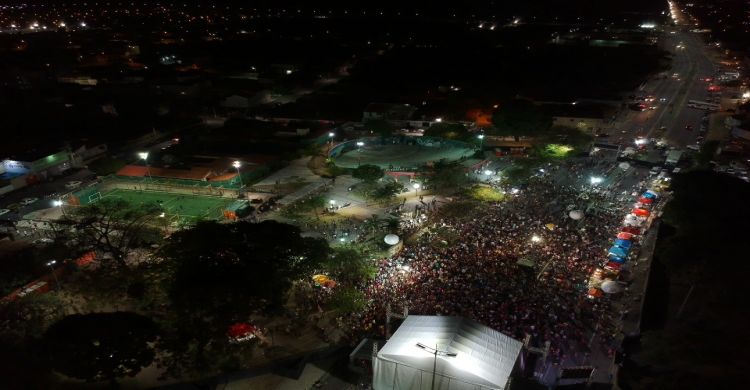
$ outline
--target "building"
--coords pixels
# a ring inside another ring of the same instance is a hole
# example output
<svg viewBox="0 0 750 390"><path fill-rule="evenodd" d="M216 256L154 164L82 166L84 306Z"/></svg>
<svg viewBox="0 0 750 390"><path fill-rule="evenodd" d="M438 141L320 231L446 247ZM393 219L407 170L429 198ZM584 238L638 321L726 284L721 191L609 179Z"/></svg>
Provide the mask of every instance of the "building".
<svg viewBox="0 0 750 390"><path fill-rule="evenodd" d="M0 195L59 175L72 167L71 154L68 150L55 151L49 150L33 150L26 153L16 155L5 159L0 162Z"/></svg>
<svg viewBox="0 0 750 390"><path fill-rule="evenodd" d="M608 127L613 120L617 110L616 106L596 103L586 103L580 102L575 104L567 103L551 103L540 105L541 109L548 113L553 118L553 126L560 126L577 128L591 134L595 134Z"/></svg>
<svg viewBox="0 0 750 390"><path fill-rule="evenodd" d="M466 318L445 316L421 316L409 315L373 359L373 389L378 390L394 389L407 390L411 389L472 390L506 389L521 352L522 342ZM434 347L439 351L436 355Z"/></svg>

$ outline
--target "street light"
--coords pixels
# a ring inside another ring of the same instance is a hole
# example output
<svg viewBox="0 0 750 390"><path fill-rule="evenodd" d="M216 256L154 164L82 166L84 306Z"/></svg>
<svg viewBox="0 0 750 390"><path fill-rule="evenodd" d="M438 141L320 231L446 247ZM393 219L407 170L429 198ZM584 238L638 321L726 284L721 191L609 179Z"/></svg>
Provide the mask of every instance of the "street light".
<svg viewBox="0 0 750 390"><path fill-rule="evenodd" d="M531 237L531 241L535 243L541 242L542 238L537 235L534 235Z"/></svg>
<svg viewBox="0 0 750 390"><path fill-rule="evenodd" d="M50 269L53 276L56 282L57 287L58 291L61 289L59 281L53 267L52 267L55 263L56 265L56 260L52 260L46 263L46 264Z"/></svg>
<svg viewBox="0 0 750 390"><path fill-rule="evenodd" d="M491 176L493 173L493 171L489 169L488 169L484 171L484 174L487 176Z"/></svg>
<svg viewBox="0 0 750 390"><path fill-rule="evenodd" d="M329 138L331 138L335 137L335 133L333 132L329 132L328 134Z"/></svg>
<svg viewBox="0 0 750 390"><path fill-rule="evenodd" d="M480 134L476 137L480 140L480 151L483 147L483 141L485 137L485 135L484 134Z"/></svg>
<svg viewBox="0 0 750 390"><path fill-rule="evenodd" d="M592 176L590 179L590 183L593 185L597 185L603 182L604 179L601 177Z"/></svg>
<svg viewBox="0 0 750 390"><path fill-rule="evenodd" d="M442 118L440 117L439 117L434 120L438 123L441 123L442 122Z"/></svg>
<svg viewBox="0 0 750 390"><path fill-rule="evenodd" d="M421 186L420 183L416 182L412 184L412 185L415 190L415 194L418 195L418 191Z"/></svg>
<svg viewBox="0 0 750 390"><path fill-rule="evenodd" d="M61 213L62 211L63 216L65 216L65 212L64 207L63 208L64 203L61 199L57 199L52 201L52 205L55 207L60 207Z"/></svg>
<svg viewBox="0 0 750 390"><path fill-rule="evenodd" d="M240 191L244 186L240 171L241 163L239 160L235 160L232 164L232 166L236 168L238 176L240 183Z"/></svg>
<svg viewBox="0 0 750 390"><path fill-rule="evenodd" d="M149 153L147 152L139 152L138 155L140 159L144 160L144 162L146 165L147 169L147 173L150 180L152 180L150 169L147 159L148 159Z"/></svg>
<svg viewBox="0 0 750 390"><path fill-rule="evenodd" d="M429 347L421 343L416 344L417 347L430 353L434 355L433 371L431 389L434 390L435 386L436 367L437 357L439 355L445 357L456 357L457 353L449 352L446 350L439 350L437 344L435 348Z"/></svg>

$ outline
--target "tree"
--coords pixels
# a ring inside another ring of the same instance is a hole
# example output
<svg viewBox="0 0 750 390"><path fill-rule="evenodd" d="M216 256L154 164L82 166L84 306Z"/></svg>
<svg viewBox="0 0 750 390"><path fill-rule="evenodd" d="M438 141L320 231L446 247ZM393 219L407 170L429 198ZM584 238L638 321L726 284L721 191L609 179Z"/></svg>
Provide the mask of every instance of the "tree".
<svg viewBox="0 0 750 390"><path fill-rule="evenodd" d="M496 129L496 133L500 135L521 136L529 136L534 137L543 136L550 129L553 119L530 101L522 99L515 99L502 104L493 117L493 123Z"/></svg>
<svg viewBox="0 0 750 390"><path fill-rule="evenodd" d="M359 166L353 170L352 175L353 177L364 181L370 183L375 181L383 177L384 173L383 169L375 165L368 164L364 164Z"/></svg>
<svg viewBox="0 0 750 390"><path fill-rule="evenodd" d="M369 130L374 133L378 135L382 138L390 137L395 131L395 127L389 122L385 120L381 119L376 119L372 120L369 120L364 123L365 129Z"/></svg>
<svg viewBox="0 0 750 390"><path fill-rule="evenodd" d="M404 187L402 184L394 181L390 181L380 186L377 186L372 192L372 198L376 200L382 201L386 201L391 199L403 191Z"/></svg>
<svg viewBox="0 0 750 390"><path fill-rule="evenodd" d="M41 347L52 368L66 375L89 381L113 381L117 378L125 376L135 376L142 368L151 364L155 355L152 344L159 334L159 329L151 319L134 313L124 312L76 314L66 317L52 325L46 332L41 341Z"/></svg>
<svg viewBox="0 0 750 390"><path fill-rule="evenodd" d="M451 162L439 161L428 171L429 179L429 184L431 184L434 191L441 193L449 193L454 192L464 186L468 183L468 179L465 168L460 164L456 162Z"/></svg>
<svg viewBox="0 0 750 390"><path fill-rule="evenodd" d="M470 137L469 133L465 126L459 123L451 123L442 122L433 124L425 131L424 135L427 136L436 137L454 140L465 140Z"/></svg>
<svg viewBox="0 0 750 390"><path fill-rule="evenodd" d="M75 224L77 238L81 244L111 254L116 268L127 269L126 259L129 249L158 241L160 236L159 231L155 224L156 220L162 212L161 206L155 203L136 206L120 199L104 198L95 203L80 207L70 212L68 216Z"/></svg>
<svg viewBox="0 0 750 390"><path fill-rule="evenodd" d="M344 247L334 250L332 254L326 262L325 268L339 284L351 286L356 286L365 281L374 277L377 272L377 269L371 260L366 257L364 253L353 248Z"/></svg>
<svg viewBox="0 0 750 390"><path fill-rule="evenodd" d="M343 314L359 312L365 307L366 302L363 293L354 287L348 286L342 286L334 289L333 295L331 298L331 305L338 311Z"/></svg>
<svg viewBox="0 0 750 390"><path fill-rule="evenodd" d="M745 293L746 277L748 271L746 233L742 228L750 217L750 185L738 179L709 171L696 170L675 176L672 181L673 196L664 209L652 270L663 270L664 276L650 282L649 291L661 291L647 298L643 322L648 325L654 322L648 314L667 316L658 327L649 326L644 333L640 345L632 355L632 364L626 364L623 381L628 388L670 388L678 382L681 388L733 388L730 384L742 382L746 372L747 350L736 346L750 343L745 324L750 314L750 307L740 297ZM652 301L656 301L664 295L662 307L648 308Z"/></svg>
<svg viewBox="0 0 750 390"><path fill-rule="evenodd" d="M312 275L314 270L319 269L327 257L329 249L325 241L317 238L301 237L299 228L274 221L265 221L256 224L241 222L230 224L221 224L214 222L201 222L191 228L174 233L161 249L160 254L170 271L168 292L172 316L166 320L165 327L171 330L165 346L175 358L170 364L176 371L185 366L205 368L211 364L206 347L211 343L211 349L220 348L225 337L228 326L237 321L246 321L252 313L272 310L280 307L293 281Z"/></svg>

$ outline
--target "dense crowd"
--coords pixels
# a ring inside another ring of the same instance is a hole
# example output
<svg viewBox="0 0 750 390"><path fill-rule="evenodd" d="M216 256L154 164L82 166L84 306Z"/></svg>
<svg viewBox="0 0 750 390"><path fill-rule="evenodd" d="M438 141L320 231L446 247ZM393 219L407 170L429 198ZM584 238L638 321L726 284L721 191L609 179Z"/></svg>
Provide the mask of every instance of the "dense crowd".
<svg viewBox="0 0 750 390"><path fill-rule="evenodd" d="M566 217L571 205L579 207L602 196L594 193L581 197L581 191L544 177L535 179L508 201L484 206L467 216L433 218L415 244L406 246L397 258L381 260L378 276L365 290L369 308L358 317L349 317L348 322L351 330L375 333L383 333L385 307L390 304L396 312L406 305L413 314L466 316L520 340L529 334L532 344L542 346L546 340L551 343L550 356L555 362L565 359L567 354L587 352L591 333L595 328L605 341L616 333L606 298L593 300L586 297L586 282L594 268L601 264L607 248L619 226L622 214L615 212L589 213L583 221L574 221Z"/></svg>

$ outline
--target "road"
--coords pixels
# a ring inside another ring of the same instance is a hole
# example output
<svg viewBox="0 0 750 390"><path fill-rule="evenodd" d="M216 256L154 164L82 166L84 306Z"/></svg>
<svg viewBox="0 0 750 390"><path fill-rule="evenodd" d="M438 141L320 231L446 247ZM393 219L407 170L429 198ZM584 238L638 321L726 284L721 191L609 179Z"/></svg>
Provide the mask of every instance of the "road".
<svg viewBox="0 0 750 390"><path fill-rule="evenodd" d="M691 32L688 25L679 22L676 27L666 28L660 40L660 45L672 54L672 66L666 75L661 75L647 81L635 95L653 95L656 99L656 109L641 112L629 111L615 123L615 128L610 130L610 142L618 143L624 146L632 146L635 138L639 136L654 137L661 126L667 127L663 136L671 147L681 148L695 143L704 111L686 107L687 100L697 100L704 101L708 98L707 84L699 79L709 76L713 77L716 71L716 67L711 59L714 54L706 45L700 34ZM684 128L690 124L694 130L688 131Z"/></svg>

